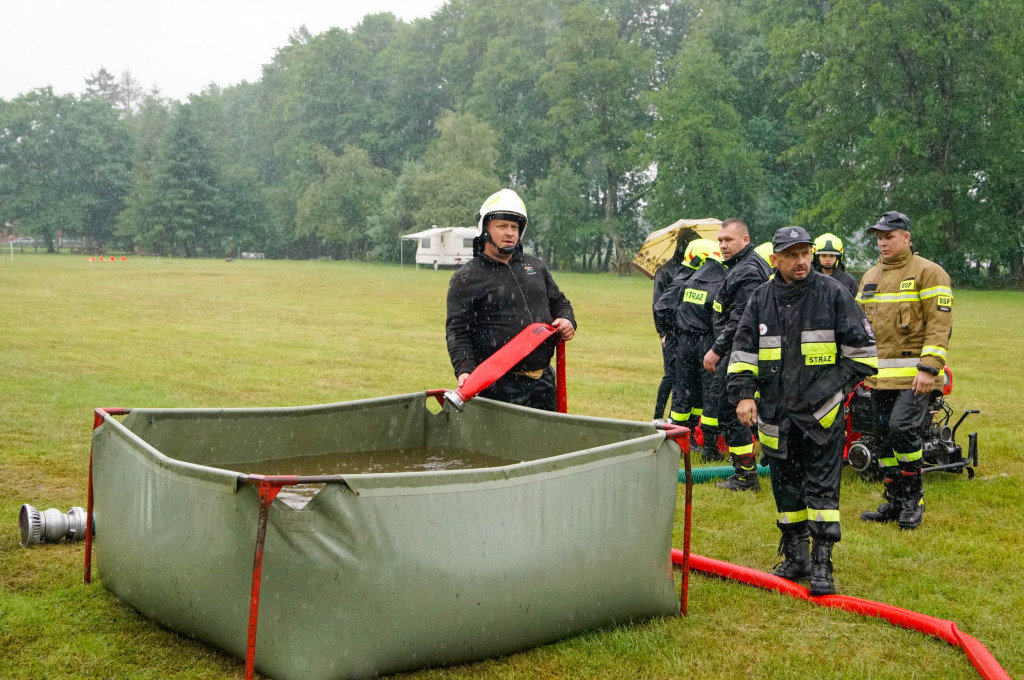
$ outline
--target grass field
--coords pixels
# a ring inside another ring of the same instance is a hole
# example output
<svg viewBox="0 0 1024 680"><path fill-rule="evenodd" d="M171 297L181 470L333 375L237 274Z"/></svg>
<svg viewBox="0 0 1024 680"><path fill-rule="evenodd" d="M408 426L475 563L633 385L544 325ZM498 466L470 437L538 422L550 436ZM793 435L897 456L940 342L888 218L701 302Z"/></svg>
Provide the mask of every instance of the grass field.
<svg viewBox="0 0 1024 680"><path fill-rule="evenodd" d="M97 583L82 585L82 544L19 547L18 509L26 501L41 509L85 506L92 413L94 407L231 407L286 406L360 399L454 386L442 337L448 272L339 262L197 261L145 258L99 263L77 256L17 255L0 259L0 679L19 680L78 678L242 678L243 662L162 628L136 613ZM878 504L881 490L846 469L842 489L843 541L834 549L838 590L951 620L986 644L1011 676L1024 678L1024 529L1023 394L1024 294L957 291L950 359L955 373L954 408L980 408L959 433L979 431L980 461L977 479L941 473L926 477L927 510L923 526L914 533L858 522L857 514ZM964 654L943 642L856 615L841 613L730 582L694 575L691 580L689 617L653 620L601 630L508 657L400 676L418 680L534 678L976 678ZM569 410L574 413L648 421L662 364L650 316L651 282L642 277L555 274L577 311L578 335L568 346ZM699 484L694 495L693 552L770 571L778 539L772 493L732 494ZM673 545L682 546L681 496Z"/></svg>

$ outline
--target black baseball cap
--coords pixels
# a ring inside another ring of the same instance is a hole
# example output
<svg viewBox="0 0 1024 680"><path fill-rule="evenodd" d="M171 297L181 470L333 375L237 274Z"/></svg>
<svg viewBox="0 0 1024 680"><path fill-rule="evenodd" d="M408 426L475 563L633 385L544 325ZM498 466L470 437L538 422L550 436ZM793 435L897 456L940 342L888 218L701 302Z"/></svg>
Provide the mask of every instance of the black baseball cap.
<svg viewBox="0 0 1024 680"><path fill-rule="evenodd" d="M804 244L813 245L813 240L807 230L799 226L788 226L777 230L772 239L773 251L777 253L797 244Z"/></svg>
<svg viewBox="0 0 1024 680"><path fill-rule="evenodd" d="M902 229L911 232L911 224L909 219L905 214L895 211L891 211L883 214L875 225L868 227L867 232L878 231L890 231L898 229Z"/></svg>

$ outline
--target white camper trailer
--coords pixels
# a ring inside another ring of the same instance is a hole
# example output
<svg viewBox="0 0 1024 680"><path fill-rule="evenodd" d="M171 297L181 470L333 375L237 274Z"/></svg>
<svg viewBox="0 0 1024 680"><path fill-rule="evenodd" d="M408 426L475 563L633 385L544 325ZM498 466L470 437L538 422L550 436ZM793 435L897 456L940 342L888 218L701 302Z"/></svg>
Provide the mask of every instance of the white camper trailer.
<svg viewBox="0 0 1024 680"><path fill-rule="evenodd" d="M472 227L447 227L443 228L435 226L430 229L402 236L403 240L414 239L418 242L415 260L417 264L431 266L435 269L445 266L460 266L473 258L473 239L477 233L477 229Z"/></svg>

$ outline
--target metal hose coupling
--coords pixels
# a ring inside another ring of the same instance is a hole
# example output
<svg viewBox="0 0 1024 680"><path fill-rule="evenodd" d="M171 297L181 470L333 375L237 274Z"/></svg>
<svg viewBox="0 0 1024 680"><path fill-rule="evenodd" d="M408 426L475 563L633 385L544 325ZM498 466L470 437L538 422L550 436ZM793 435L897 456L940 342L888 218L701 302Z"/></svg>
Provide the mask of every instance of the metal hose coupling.
<svg viewBox="0 0 1024 680"><path fill-rule="evenodd" d="M53 507L42 512L28 504L23 504L20 510L19 517L19 526L21 534L21 546L27 547L45 542L56 543L65 540L70 542L84 540L86 532L86 511L80 507L73 507L65 514Z"/></svg>
<svg viewBox="0 0 1024 680"><path fill-rule="evenodd" d="M449 390L445 392L443 396L445 400L453 406L457 412L462 413L465 405L465 400L460 392L457 390Z"/></svg>

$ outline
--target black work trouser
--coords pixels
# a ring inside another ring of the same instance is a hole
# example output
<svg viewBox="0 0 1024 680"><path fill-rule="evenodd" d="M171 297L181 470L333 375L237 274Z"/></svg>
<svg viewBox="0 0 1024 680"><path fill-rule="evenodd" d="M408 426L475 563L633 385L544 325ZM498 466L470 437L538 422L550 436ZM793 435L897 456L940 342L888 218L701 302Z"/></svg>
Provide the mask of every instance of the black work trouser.
<svg viewBox="0 0 1024 680"><path fill-rule="evenodd" d="M931 402L931 393L915 395L912 389L885 390L871 389L871 401L875 436L879 443L880 455L879 464L882 469L893 468L902 463L901 467L912 469L921 467L922 453L922 424L927 413Z"/></svg>
<svg viewBox="0 0 1024 680"><path fill-rule="evenodd" d="M664 411L670 396L673 392L676 379L676 360L678 337L676 333L670 332L664 338L664 342L662 346L663 366L663 375L659 384L654 412L654 419L660 419L664 417Z"/></svg>
<svg viewBox="0 0 1024 680"><path fill-rule="evenodd" d="M557 395L555 375L553 368L548 365L539 378L533 379L527 376L514 373L507 373L486 389L480 392L480 396L490 399L533 408L551 411L557 411Z"/></svg>
<svg viewBox="0 0 1024 680"><path fill-rule="evenodd" d="M703 365L703 357L713 344L714 337L710 335L702 335L690 333L681 333L679 337L676 358L676 391L673 396L672 411L681 414L690 414L691 421L699 417L711 418L717 424L718 408L713 398L712 386L715 375L704 370Z"/></svg>
<svg viewBox="0 0 1024 680"><path fill-rule="evenodd" d="M843 463L843 446L845 439L845 420L841 410L831 429L828 441L823 445L816 444L792 423L786 437L787 458L770 457L770 477L778 514L777 523L781 530L788 526L799 533L802 521L813 538L836 542L840 540L839 504L840 482Z"/></svg>
<svg viewBox="0 0 1024 680"><path fill-rule="evenodd" d="M729 448L730 455L735 459L741 456L748 456L753 459L753 439L750 427L740 423L736 413L736 404L732 404L728 398L726 388L728 367L731 354L727 352L717 363L712 386L713 397L718 406L718 413L719 431Z"/></svg>

